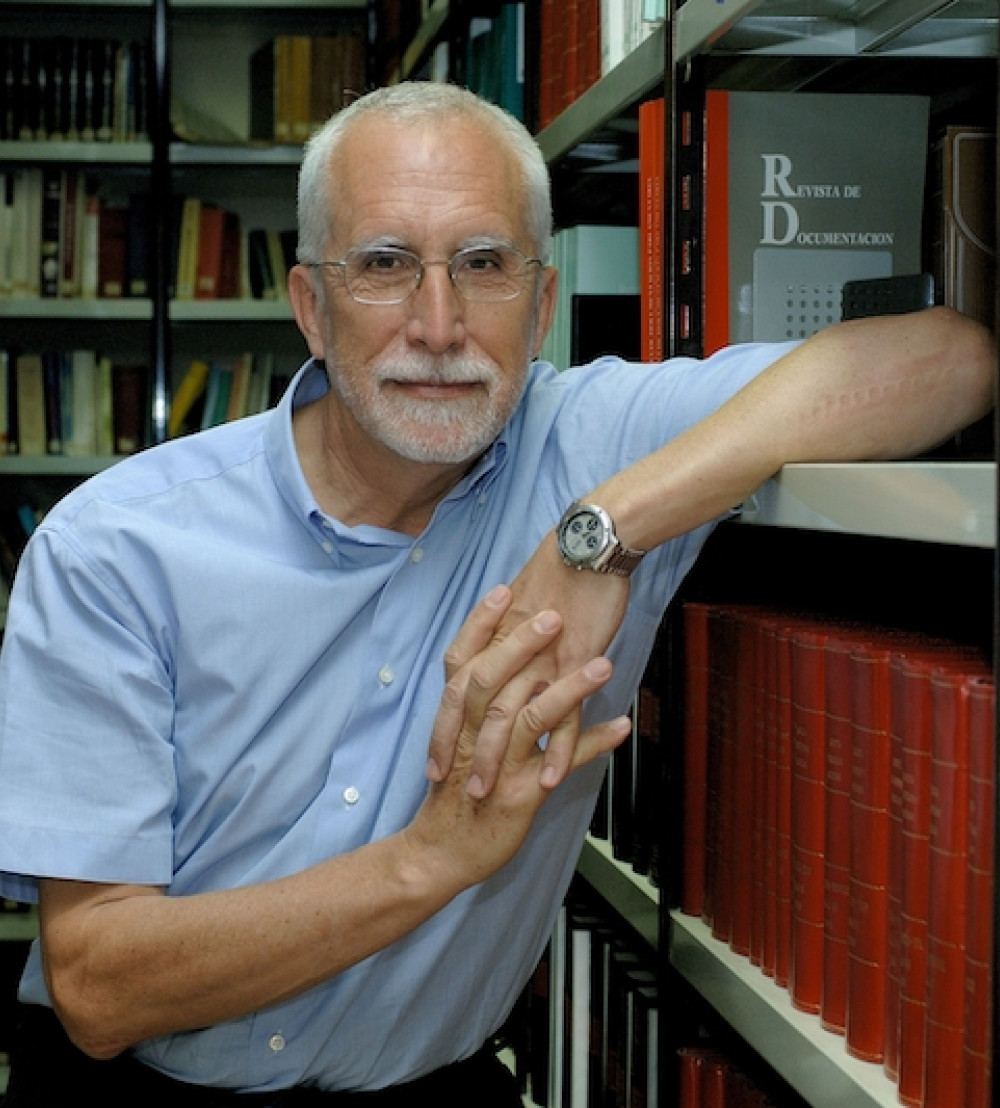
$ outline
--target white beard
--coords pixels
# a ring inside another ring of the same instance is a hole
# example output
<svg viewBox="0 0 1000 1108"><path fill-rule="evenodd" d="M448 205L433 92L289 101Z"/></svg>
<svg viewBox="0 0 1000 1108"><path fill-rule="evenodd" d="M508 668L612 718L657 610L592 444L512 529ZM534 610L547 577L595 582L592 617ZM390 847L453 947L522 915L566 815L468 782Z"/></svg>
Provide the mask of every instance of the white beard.
<svg viewBox="0 0 1000 1108"><path fill-rule="evenodd" d="M495 362L481 355L439 356L411 353L398 357L389 356L368 367L363 386L358 384L363 375L330 373L331 384L359 424L368 434L407 460L431 464L457 464L478 457L495 439L519 402L526 382L527 366L517 380L507 380ZM473 394L449 399L424 400L405 395L392 388L392 382L417 382L443 384L474 383L479 386Z"/></svg>

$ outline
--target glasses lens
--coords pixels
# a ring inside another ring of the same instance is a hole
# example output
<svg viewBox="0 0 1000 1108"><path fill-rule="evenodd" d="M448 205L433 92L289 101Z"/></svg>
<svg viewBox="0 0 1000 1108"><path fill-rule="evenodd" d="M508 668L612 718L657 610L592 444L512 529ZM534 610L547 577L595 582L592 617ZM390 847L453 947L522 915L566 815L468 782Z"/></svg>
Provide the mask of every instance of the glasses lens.
<svg viewBox="0 0 1000 1108"><path fill-rule="evenodd" d="M413 291L419 278L421 264L419 258L406 250L385 247L351 251L346 258L345 275L348 292L358 301L372 303L391 303L403 300Z"/></svg>
<svg viewBox="0 0 1000 1108"><path fill-rule="evenodd" d="M454 283L463 297L471 301L501 301L515 298L522 290L523 279L529 267L523 255L515 249L507 246L472 247L458 252L453 256L450 267Z"/></svg>

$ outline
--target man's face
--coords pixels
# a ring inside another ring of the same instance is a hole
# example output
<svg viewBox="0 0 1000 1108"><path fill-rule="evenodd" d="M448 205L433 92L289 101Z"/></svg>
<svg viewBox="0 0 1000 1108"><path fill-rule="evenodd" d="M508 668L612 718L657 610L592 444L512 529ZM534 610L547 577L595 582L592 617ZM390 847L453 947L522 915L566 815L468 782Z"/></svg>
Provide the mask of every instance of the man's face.
<svg viewBox="0 0 1000 1108"><path fill-rule="evenodd" d="M550 320L555 289L554 272L531 266L516 299L500 302L466 302L453 286L446 265L429 265L418 289L400 304L361 304L349 296L341 269L320 269L312 272L325 286L313 334L306 334L313 354L326 360L334 402L340 404L347 427L413 461L452 465L472 460L492 442L520 400L530 359L536 354ZM347 135L334 163L334 217L326 258L337 261L359 245L404 247L426 261L443 261L464 247L490 241L515 245L529 258L535 251L524 221L522 185L505 146L463 119L442 125L402 126L371 116Z"/></svg>

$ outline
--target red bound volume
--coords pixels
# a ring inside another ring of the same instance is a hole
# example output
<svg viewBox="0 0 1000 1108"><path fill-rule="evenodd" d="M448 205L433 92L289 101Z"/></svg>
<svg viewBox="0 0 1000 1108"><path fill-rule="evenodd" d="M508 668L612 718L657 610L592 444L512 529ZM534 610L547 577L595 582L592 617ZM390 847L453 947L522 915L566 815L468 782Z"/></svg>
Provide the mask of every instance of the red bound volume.
<svg viewBox="0 0 1000 1108"><path fill-rule="evenodd" d="M727 607L712 608L709 619L710 685L708 787L709 816L708 820L705 907L713 937L728 944L732 933L733 901L731 852L735 822L734 804L735 680L736 658L736 627L734 610Z"/></svg>
<svg viewBox="0 0 1000 1108"><path fill-rule="evenodd" d="M701 916L704 904L706 825L709 677L708 634L709 606L698 603L686 603L683 610L685 664L684 671L684 755L683 824L684 834L681 903L681 910L688 915Z"/></svg>
<svg viewBox="0 0 1000 1108"><path fill-rule="evenodd" d="M791 655L791 727L792 749L791 839L792 923L789 988L793 1005L801 1010L816 1013L820 1010L823 947L825 819L824 650L827 635L821 631L801 628L793 633Z"/></svg>
<svg viewBox="0 0 1000 1108"><path fill-rule="evenodd" d="M927 942L927 1022L923 1108L950 1108L963 1102L963 1061L965 998L965 947L968 884L967 873L969 782L969 691L973 678L968 674L938 669L931 678L933 717L931 776L929 899Z"/></svg>
<svg viewBox="0 0 1000 1108"><path fill-rule="evenodd" d="M965 1038L963 1064L966 1108L991 1108L990 1032L992 1015L993 879L995 771L995 689L992 677L984 676L973 680L969 687L969 737L968 904L966 948Z"/></svg>
<svg viewBox="0 0 1000 1108"><path fill-rule="evenodd" d="M767 976L775 977L778 894L777 881L778 814L778 758L777 753L778 675L777 671L779 622L774 616L763 616L760 623L760 654L761 692L758 743L761 762L758 786L758 802L760 806L760 840L754 868L758 891L757 923L759 966Z"/></svg>
<svg viewBox="0 0 1000 1108"><path fill-rule="evenodd" d="M779 986L788 987L790 974L792 935L792 882L791 847L792 805L791 664L793 629L790 624L783 624L776 628L774 639L774 663L776 687L774 701L775 717L775 886L774 903L775 926L774 979Z"/></svg>
<svg viewBox="0 0 1000 1108"><path fill-rule="evenodd" d="M751 956L754 879L754 869L759 856L754 853L756 832L759 826L756 816L757 712L759 678L758 663L759 657L758 612L743 608L734 613L736 642L734 739L730 751L733 762L731 811L733 815L732 835L728 841L731 860L732 920L729 939L731 948L740 955Z"/></svg>
<svg viewBox="0 0 1000 1108"><path fill-rule="evenodd" d="M866 632L838 630L827 639L825 665L825 764L826 798L823 974L820 1011L821 1023L826 1029L839 1034L845 1033L847 1000L851 827L851 748L853 719L852 696L852 654Z"/></svg>
<svg viewBox="0 0 1000 1108"><path fill-rule="evenodd" d="M882 1062L884 1047L884 1022L888 945L887 925L888 917L887 891L889 862L889 744L889 649L873 644L859 645L852 658L853 725L851 743L851 842L848 969L846 1023L846 1044L849 1054L873 1062Z"/></svg>

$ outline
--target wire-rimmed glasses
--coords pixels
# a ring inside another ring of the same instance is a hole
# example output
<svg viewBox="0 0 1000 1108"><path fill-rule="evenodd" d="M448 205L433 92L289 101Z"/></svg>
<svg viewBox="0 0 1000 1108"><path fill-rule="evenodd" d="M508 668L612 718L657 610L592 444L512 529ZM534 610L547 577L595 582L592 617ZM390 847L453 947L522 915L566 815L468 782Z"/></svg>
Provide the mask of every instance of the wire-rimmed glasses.
<svg viewBox="0 0 1000 1108"><path fill-rule="evenodd" d="M353 299L364 304L397 304L406 300L420 286L426 266L445 265L455 289L464 300L474 302L499 302L513 300L523 291L526 277L533 267L543 265L541 259L528 257L509 243L466 247L444 260L424 260L410 250L392 246L358 247L350 249L343 260L306 263L310 268L338 268L343 273L346 289Z"/></svg>

